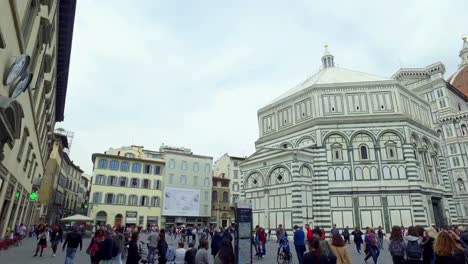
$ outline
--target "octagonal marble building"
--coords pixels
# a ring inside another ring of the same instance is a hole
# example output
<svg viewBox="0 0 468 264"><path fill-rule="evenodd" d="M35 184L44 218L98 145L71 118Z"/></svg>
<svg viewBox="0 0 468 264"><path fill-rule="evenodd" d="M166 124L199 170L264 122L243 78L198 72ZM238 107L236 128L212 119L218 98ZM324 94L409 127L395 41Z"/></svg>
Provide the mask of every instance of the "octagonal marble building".
<svg viewBox="0 0 468 264"><path fill-rule="evenodd" d="M286 229L307 223L329 230L332 224L342 227L383 227L388 232L393 225L448 225L458 222L445 160L442 154L439 136L433 128L429 103L407 88L398 80L376 76L335 66L333 55L326 51L322 59L322 70L291 89L258 111L259 137L256 143L256 151L241 164L243 175L241 197L253 200L253 214L254 224L273 229L281 223Z"/></svg>

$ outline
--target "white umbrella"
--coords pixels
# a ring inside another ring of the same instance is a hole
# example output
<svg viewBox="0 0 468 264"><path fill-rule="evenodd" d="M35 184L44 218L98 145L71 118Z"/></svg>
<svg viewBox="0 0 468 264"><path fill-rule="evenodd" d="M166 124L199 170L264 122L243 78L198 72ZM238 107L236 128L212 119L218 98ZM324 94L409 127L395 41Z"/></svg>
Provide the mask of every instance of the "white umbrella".
<svg viewBox="0 0 468 264"><path fill-rule="evenodd" d="M89 222L94 220L93 218L85 216L78 214L64 218L60 219L63 221L78 221Z"/></svg>

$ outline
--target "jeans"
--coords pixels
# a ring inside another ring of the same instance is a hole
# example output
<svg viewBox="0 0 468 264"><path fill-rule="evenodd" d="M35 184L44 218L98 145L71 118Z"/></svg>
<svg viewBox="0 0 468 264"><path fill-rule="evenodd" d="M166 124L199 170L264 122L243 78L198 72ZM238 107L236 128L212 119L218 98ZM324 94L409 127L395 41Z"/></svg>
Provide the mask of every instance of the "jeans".
<svg viewBox="0 0 468 264"><path fill-rule="evenodd" d="M64 264L72 264L74 263L75 255L76 257L77 248L75 248L67 247L66 256Z"/></svg>
<svg viewBox="0 0 468 264"><path fill-rule="evenodd" d="M383 249L383 238L378 238L378 242L380 249Z"/></svg>
<svg viewBox="0 0 468 264"><path fill-rule="evenodd" d="M357 251L360 255L361 252L361 243L359 242L355 242Z"/></svg>
<svg viewBox="0 0 468 264"><path fill-rule="evenodd" d="M121 253L117 253L119 254L113 258L113 260L114 264L122 264L122 252L119 252Z"/></svg>
<svg viewBox="0 0 468 264"><path fill-rule="evenodd" d="M148 256L147 254L148 263L153 264L155 259L156 259L156 252L157 248L155 247L148 246Z"/></svg>
<svg viewBox="0 0 468 264"><path fill-rule="evenodd" d="M367 249L367 256L365 257L365 261L371 257L372 257L375 264L377 264L377 260L380 253L379 248L377 247L368 246Z"/></svg>
<svg viewBox="0 0 468 264"><path fill-rule="evenodd" d="M303 256L306 250L305 245L295 245L295 247L299 263L302 263Z"/></svg>

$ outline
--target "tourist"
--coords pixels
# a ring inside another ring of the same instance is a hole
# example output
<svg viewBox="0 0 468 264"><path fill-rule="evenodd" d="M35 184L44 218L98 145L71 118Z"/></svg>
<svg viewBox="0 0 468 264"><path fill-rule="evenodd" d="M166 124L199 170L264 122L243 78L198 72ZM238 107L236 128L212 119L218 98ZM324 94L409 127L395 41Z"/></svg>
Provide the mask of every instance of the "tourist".
<svg viewBox="0 0 468 264"><path fill-rule="evenodd" d="M384 235L385 237L386 235L381 226L379 226L378 229L377 233L378 241L378 245L380 249L384 249L383 248Z"/></svg>
<svg viewBox="0 0 468 264"><path fill-rule="evenodd" d="M209 264L208 251L207 253L208 247L208 243L207 241L203 241L200 246L200 250L199 248L198 250L195 257L195 264Z"/></svg>
<svg viewBox="0 0 468 264"><path fill-rule="evenodd" d="M163 229L161 229L159 235L159 239L157 244L158 256L159 256L158 260L158 264L164 264L167 262L166 255L168 247L168 245L165 238L165 230Z"/></svg>
<svg viewBox="0 0 468 264"><path fill-rule="evenodd" d="M320 241L321 241L319 237L314 236L313 238L308 241L309 251L308 253L304 254L301 264L329 264L328 258L326 254L324 254L321 250Z"/></svg>
<svg viewBox="0 0 468 264"><path fill-rule="evenodd" d="M76 225L71 232L67 234L65 241L62 248L64 252L66 246L67 250L66 253L65 264L73 264L76 254L79 245L80 251L82 250L82 237L80 233L78 232L78 228Z"/></svg>
<svg viewBox="0 0 468 264"><path fill-rule="evenodd" d="M306 250L305 245L305 234L303 230L299 227L296 225L294 227L294 232L293 236L294 244L298 259L299 263L301 263L303 258L303 256Z"/></svg>
<svg viewBox="0 0 468 264"><path fill-rule="evenodd" d="M103 230L97 229L86 251L90 256L91 262L93 264L98 264L101 260L101 255L100 244L103 240L104 238L104 234Z"/></svg>
<svg viewBox="0 0 468 264"><path fill-rule="evenodd" d="M320 248L320 252L326 256L332 255L333 253L331 250L330 246L327 242L327 241L321 239L323 236L322 230L320 228L316 227L313 231L313 237L316 237L319 241Z"/></svg>
<svg viewBox="0 0 468 264"><path fill-rule="evenodd" d="M258 245L257 256L259 258L264 258L262 257L266 255L266 246L265 246L267 241L266 236L267 236L263 228L261 227L260 226L257 230L255 239L256 243L257 247Z"/></svg>
<svg viewBox="0 0 468 264"><path fill-rule="evenodd" d="M104 233L104 239L102 243L100 244L101 260L100 264L112 264L114 241L112 235L112 230L107 228L105 228Z"/></svg>
<svg viewBox="0 0 468 264"><path fill-rule="evenodd" d="M414 226L410 226L408 229L408 234L405 238L406 256L406 263L408 264L415 263L422 263L422 250L421 246L422 244L422 240L418 235L417 230Z"/></svg>
<svg viewBox="0 0 468 264"><path fill-rule="evenodd" d="M55 224L49 234L49 240L50 240L53 253L53 258L54 256L55 258L58 245L58 244L63 242L63 233L62 228Z"/></svg>
<svg viewBox="0 0 468 264"><path fill-rule="evenodd" d="M232 246L231 242L227 240L223 240L221 246L221 248L219 252L215 257L214 262L214 264L234 264L235 262L235 257Z"/></svg>
<svg viewBox="0 0 468 264"><path fill-rule="evenodd" d="M117 255L113 257L114 264L122 264L122 254L124 250L125 244L126 241L121 229L120 230L119 228L114 237L115 249L117 250L116 254Z"/></svg>
<svg viewBox="0 0 468 264"><path fill-rule="evenodd" d="M152 229L151 232L148 237L148 254L147 256L149 263L154 263L154 259L156 258L156 251L158 243L159 237L159 233L157 229Z"/></svg>
<svg viewBox="0 0 468 264"><path fill-rule="evenodd" d="M233 239L231 234L229 230L229 228L225 228L225 230L223 232L222 236L222 240L227 240L231 242L232 242Z"/></svg>
<svg viewBox="0 0 468 264"><path fill-rule="evenodd" d="M433 264L434 262L435 255L434 254L434 243L435 237L437 234L436 230L432 227L430 227L426 229L425 234L422 241L423 257L423 263L426 264Z"/></svg>
<svg viewBox="0 0 468 264"><path fill-rule="evenodd" d="M280 240L284 237L286 232L283 228L281 224L280 224L276 230L277 243L278 241L278 244Z"/></svg>
<svg viewBox="0 0 468 264"><path fill-rule="evenodd" d="M380 253L378 244L374 228L368 228L368 234L366 234L365 239L365 243L366 247L365 252L366 250L366 256L364 260L366 262L371 256L375 264L377 264L377 260Z"/></svg>
<svg viewBox="0 0 468 264"><path fill-rule="evenodd" d="M211 254L215 257L219 250L220 250L222 238L219 227L218 229L217 227L215 230L215 232L211 241ZM201 247L201 242L200 245L198 249L202 248Z"/></svg>
<svg viewBox="0 0 468 264"><path fill-rule="evenodd" d="M186 252L187 250L183 247L185 246L183 241L181 241L178 243L178 247L175 251L175 261L174 259L175 264L185 264L185 258ZM151 261L150 263L152 263Z"/></svg>
<svg viewBox="0 0 468 264"><path fill-rule="evenodd" d="M38 228L37 232L38 245L37 243L36 251L34 257L36 257L40 249L40 255L42 258L44 248L47 248L47 232L45 226L41 224Z"/></svg>
<svg viewBox="0 0 468 264"><path fill-rule="evenodd" d="M390 236L389 251L392 257L393 264L404 264L405 262L405 258L404 260L406 248L403 239L401 229L399 226L393 226Z"/></svg>
<svg viewBox="0 0 468 264"><path fill-rule="evenodd" d="M351 233L353 236L353 240L356 246L356 251L357 249L358 254L361 254L361 246L363 243L362 235L363 235L362 231L358 228L360 227L356 227L354 231Z"/></svg>
<svg viewBox="0 0 468 264"><path fill-rule="evenodd" d="M346 226L343 231L342 234L344 238L345 243L350 244L350 237L349 228L350 227Z"/></svg>
<svg viewBox="0 0 468 264"><path fill-rule="evenodd" d="M197 250L194 246L194 243L189 243L188 247L189 247L185 254L185 260L186 264L195 264L195 258Z"/></svg>
<svg viewBox="0 0 468 264"><path fill-rule="evenodd" d="M331 232L331 236L335 235L339 235L340 233L339 234L339 230L336 225L337 224L334 224L330 232Z"/></svg>
<svg viewBox="0 0 468 264"><path fill-rule="evenodd" d="M307 241L311 239L312 239L313 235L312 229L311 228L309 224L305 224L305 228L307 232L306 239Z"/></svg>
<svg viewBox="0 0 468 264"><path fill-rule="evenodd" d="M348 250L344 241L341 235L339 234L334 234L336 235L332 235L332 238L331 249L337 259L337 264L351 264L352 260L348 252Z"/></svg>
<svg viewBox="0 0 468 264"><path fill-rule="evenodd" d="M141 257L139 254L138 242L139 238L139 234L137 233L133 233L129 244L128 253L126 261L126 264L138 264ZM154 262L149 262L152 263Z"/></svg>
<svg viewBox="0 0 468 264"><path fill-rule="evenodd" d="M456 241L460 239L453 231L448 231L442 230L436 235L434 243L435 264L464 264L465 262L464 250L460 243Z"/></svg>
<svg viewBox="0 0 468 264"><path fill-rule="evenodd" d="M35 226L33 225L31 225L29 229L29 237L32 237L32 235L35 231Z"/></svg>

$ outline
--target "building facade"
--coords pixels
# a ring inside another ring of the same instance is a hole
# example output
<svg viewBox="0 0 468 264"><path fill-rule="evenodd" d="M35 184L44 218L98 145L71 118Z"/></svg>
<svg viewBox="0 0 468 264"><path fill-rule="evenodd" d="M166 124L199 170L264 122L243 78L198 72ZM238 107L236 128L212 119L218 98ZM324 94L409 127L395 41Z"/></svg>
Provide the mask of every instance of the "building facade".
<svg viewBox="0 0 468 264"><path fill-rule="evenodd" d="M230 202L234 205L239 199L242 181L242 172L239 166L241 162L245 160L245 158L230 156L226 153L215 162L213 168L214 175L219 175L223 174L229 179L230 197Z"/></svg>
<svg viewBox="0 0 468 264"><path fill-rule="evenodd" d="M440 62L421 68L402 68L392 77L403 84L410 90L425 100L430 104L431 114L432 128L437 131L440 140L443 141L441 150L446 159L448 174L453 191L456 210L459 217L459 223L468 224L468 194L465 185L468 180L468 104L468 43L467 38L463 38L462 48L459 53L460 61L459 67L456 72L451 75L446 79L444 75L446 72L445 65Z"/></svg>
<svg viewBox="0 0 468 264"><path fill-rule="evenodd" d="M212 226L225 228L231 225L234 220L234 206L231 200L232 195L230 193L230 179L222 172L219 176L213 176L212 189L212 203L211 218L210 223Z"/></svg>
<svg viewBox="0 0 468 264"><path fill-rule="evenodd" d="M172 204L165 200L164 203L165 207L163 211L163 226L186 225L208 225L210 220L211 212L211 198L212 170L213 158L211 157L193 154L190 149L184 148L176 148L163 145L159 150L163 155L167 165L164 175L165 193L165 198L169 197L168 190L184 192L191 195L194 195L197 200L194 205L198 207L198 210L178 210L179 213L177 214L171 213L179 209L173 207L182 207L183 205ZM185 216L184 212L188 212Z"/></svg>
<svg viewBox="0 0 468 264"><path fill-rule="evenodd" d="M81 177L78 194L78 203L80 204L80 208L76 210L79 214L86 215L88 214L89 200L89 191L91 186L90 181L91 176L86 175L82 173Z"/></svg>
<svg viewBox="0 0 468 264"><path fill-rule="evenodd" d="M92 185L90 193L91 200L88 215L94 219L96 224L100 225L123 226L161 226L161 212L163 181L163 174L165 170L165 162L162 158L161 153L153 151L147 150L140 146L131 146L117 149L111 149L103 153L96 153L92 155L93 169Z"/></svg>
<svg viewBox="0 0 468 264"><path fill-rule="evenodd" d="M37 210L35 202L29 200L29 196L37 190L35 185L44 174L46 164L52 144L51 138L55 123L63 120L72 39L76 0L56 1L25 0L27 1L0 1L0 71L3 79L0 85L0 236L3 236L7 228L19 223L30 224Z"/></svg>
<svg viewBox="0 0 468 264"><path fill-rule="evenodd" d="M253 200L253 216L255 225L273 228L280 224L289 229L294 225L302 225L306 223L329 230L332 224L342 227L346 226L373 227L382 226L389 231L393 225L403 226L436 224L442 226L458 222L446 161L439 137L431 119L431 105L399 81L334 66L334 56L326 51L323 57L321 70L258 111L260 137L256 142L256 152L240 164L245 178L243 185L242 197Z"/></svg>

